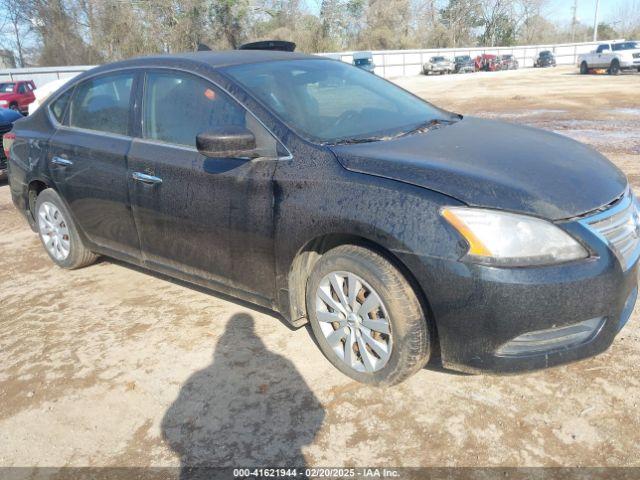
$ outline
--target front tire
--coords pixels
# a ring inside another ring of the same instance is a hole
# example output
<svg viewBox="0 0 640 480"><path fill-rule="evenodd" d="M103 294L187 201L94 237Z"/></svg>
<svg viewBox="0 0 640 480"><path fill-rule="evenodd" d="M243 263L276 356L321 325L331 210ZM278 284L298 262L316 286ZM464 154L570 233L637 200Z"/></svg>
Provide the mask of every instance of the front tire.
<svg viewBox="0 0 640 480"><path fill-rule="evenodd" d="M336 368L353 379L366 384L379 385L392 385L402 381L422 368L430 357L430 339L428 326L422 306L410 284L398 269L378 253L358 246L344 245L335 248L323 255L314 267L308 279L306 294L307 314L315 337L323 353Z"/></svg>
<svg viewBox="0 0 640 480"><path fill-rule="evenodd" d="M36 201L35 216L40 239L45 250L54 263L63 269L75 269L90 265L96 261L97 256L85 247L71 216L63 201L55 190L49 188L42 191L38 196Z"/></svg>
<svg viewBox="0 0 640 480"><path fill-rule="evenodd" d="M611 63L610 65L609 72L610 75L618 75L620 72L620 64L618 60L614 59Z"/></svg>

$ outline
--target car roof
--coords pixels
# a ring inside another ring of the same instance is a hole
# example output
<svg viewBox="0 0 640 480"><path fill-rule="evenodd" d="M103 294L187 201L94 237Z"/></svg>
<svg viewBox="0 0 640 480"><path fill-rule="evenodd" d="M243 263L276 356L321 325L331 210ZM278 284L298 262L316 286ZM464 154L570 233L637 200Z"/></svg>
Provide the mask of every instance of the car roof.
<svg viewBox="0 0 640 480"><path fill-rule="evenodd" d="M76 84L85 78L100 74L123 69L144 67L149 68L157 68L166 67L190 70L216 70L225 67L274 61L301 60L326 60L326 57L310 55L292 52L259 50L232 50L228 51L202 51L173 54L142 56L103 65L86 71L74 78L70 84Z"/></svg>
<svg viewBox="0 0 640 480"><path fill-rule="evenodd" d="M323 59L321 57L292 52L288 52L272 50L231 50L229 51L204 51L173 54L145 56L108 64L97 68L103 68L107 69L112 68L132 66L146 66L151 64L160 65L164 64L173 66L181 64L187 64L191 65L198 64L205 65L212 68L219 68L238 65L258 63L272 61L311 59Z"/></svg>

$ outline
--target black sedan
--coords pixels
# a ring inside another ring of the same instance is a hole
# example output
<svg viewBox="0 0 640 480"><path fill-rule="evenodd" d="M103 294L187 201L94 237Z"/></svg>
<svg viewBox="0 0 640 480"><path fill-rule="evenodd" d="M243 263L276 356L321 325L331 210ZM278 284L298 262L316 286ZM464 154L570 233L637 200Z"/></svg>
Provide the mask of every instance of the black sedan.
<svg viewBox="0 0 640 480"><path fill-rule="evenodd" d="M295 327L309 322L322 351L337 368L358 381L374 384L395 384L423 367L436 350L444 365L466 370L503 372L545 367L594 355L606 349L629 317L636 299L639 247L638 210L626 177L603 156L584 145L553 133L445 112L382 79L338 61L285 52L236 51L148 57L98 67L75 78L30 117L16 124L10 158L10 185L14 203L40 237L46 252L58 266L70 269L88 266L103 254L220 291L278 311Z"/></svg>
<svg viewBox="0 0 640 480"><path fill-rule="evenodd" d="M556 65L556 59L554 55L551 51L541 51L538 55L534 63L534 68L555 67Z"/></svg>

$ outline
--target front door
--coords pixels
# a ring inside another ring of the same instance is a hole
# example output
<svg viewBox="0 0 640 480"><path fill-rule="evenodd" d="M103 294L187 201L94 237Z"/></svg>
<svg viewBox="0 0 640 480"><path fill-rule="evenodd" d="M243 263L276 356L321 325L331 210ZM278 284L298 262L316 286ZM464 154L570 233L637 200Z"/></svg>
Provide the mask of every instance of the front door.
<svg viewBox="0 0 640 480"><path fill-rule="evenodd" d="M68 205L80 229L92 244L138 259L140 255L139 241L130 206L127 179L127 155L131 145L129 134L130 122L130 102L134 73L119 73L89 79L75 87L74 91L62 95L52 106L52 114L60 113L62 124L50 140L48 160L51 177ZM59 112L68 111L65 115Z"/></svg>
<svg viewBox="0 0 640 480"><path fill-rule="evenodd" d="M273 298L275 281L273 219L273 174L275 169L276 141L243 107L211 83L198 76L169 70L147 72L145 79L142 106L142 138L134 140L129 155L129 185L134 217L139 232L143 256L146 263L203 279L212 285L221 284L269 299ZM259 147L264 149L264 157L252 160L228 158L220 159L206 158L195 149L196 136L209 128L241 124L254 132Z"/></svg>

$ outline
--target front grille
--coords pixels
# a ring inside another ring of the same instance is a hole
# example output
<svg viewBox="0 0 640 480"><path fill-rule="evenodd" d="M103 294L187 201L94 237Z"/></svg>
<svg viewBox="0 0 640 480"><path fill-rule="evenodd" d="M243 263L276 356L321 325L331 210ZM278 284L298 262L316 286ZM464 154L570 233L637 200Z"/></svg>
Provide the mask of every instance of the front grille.
<svg viewBox="0 0 640 480"><path fill-rule="evenodd" d="M609 209L596 215L586 218L582 221L597 234L602 240L606 242L616 255L625 271L631 266L637 257L640 246L640 223L636 201L631 193L627 193L623 198Z"/></svg>

